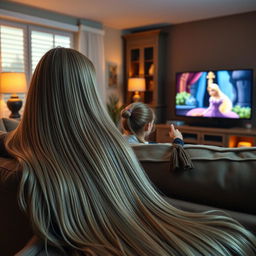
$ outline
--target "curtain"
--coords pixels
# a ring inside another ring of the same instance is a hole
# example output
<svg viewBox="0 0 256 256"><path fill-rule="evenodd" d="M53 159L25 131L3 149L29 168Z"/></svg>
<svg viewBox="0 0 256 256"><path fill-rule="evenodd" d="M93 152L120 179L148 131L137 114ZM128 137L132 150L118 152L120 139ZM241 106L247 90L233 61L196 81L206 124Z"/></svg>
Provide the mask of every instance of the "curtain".
<svg viewBox="0 0 256 256"><path fill-rule="evenodd" d="M89 27L82 25L79 26L78 39L78 51L79 51L90 59L94 65L96 70L96 76L98 92L104 104L106 102L106 98L105 77L105 68L104 45L104 31L100 29L97 29Z"/></svg>

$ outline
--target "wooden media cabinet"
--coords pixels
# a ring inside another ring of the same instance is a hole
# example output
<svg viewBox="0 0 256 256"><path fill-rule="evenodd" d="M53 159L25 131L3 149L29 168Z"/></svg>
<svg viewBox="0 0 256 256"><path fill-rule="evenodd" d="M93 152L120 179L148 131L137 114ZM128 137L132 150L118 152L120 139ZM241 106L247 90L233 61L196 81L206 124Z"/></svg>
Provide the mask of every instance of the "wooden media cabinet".
<svg viewBox="0 0 256 256"><path fill-rule="evenodd" d="M226 147L234 147L247 145L256 146L256 129L242 128L216 128L182 125L184 126L178 126L175 128L179 129L183 136L185 143L190 144L199 144L219 146ZM155 138L156 142L161 143L165 143L170 142L169 131L171 125L163 124L157 124L156 127Z"/></svg>

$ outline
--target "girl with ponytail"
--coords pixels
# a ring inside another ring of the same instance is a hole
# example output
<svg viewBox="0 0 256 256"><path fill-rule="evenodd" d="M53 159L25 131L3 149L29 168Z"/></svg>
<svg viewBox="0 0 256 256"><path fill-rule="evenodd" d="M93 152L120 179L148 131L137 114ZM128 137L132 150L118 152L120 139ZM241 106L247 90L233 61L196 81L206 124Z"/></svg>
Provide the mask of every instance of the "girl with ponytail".
<svg viewBox="0 0 256 256"><path fill-rule="evenodd" d="M147 137L152 133L154 129L155 115L152 109L148 105L141 102L132 103L123 109L121 113L121 119L122 127L124 131L124 136L130 144L140 144L138 143L148 144ZM182 135L178 129L175 129L171 123L170 127L169 136L173 143L178 144L183 146L184 144Z"/></svg>

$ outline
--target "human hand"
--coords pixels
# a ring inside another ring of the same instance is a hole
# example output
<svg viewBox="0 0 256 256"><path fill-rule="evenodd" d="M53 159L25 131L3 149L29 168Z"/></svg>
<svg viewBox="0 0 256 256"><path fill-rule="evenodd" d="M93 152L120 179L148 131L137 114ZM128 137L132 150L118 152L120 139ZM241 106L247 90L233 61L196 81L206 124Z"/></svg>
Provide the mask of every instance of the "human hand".
<svg viewBox="0 0 256 256"><path fill-rule="evenodd" d="M169 135L171 139L172 137L173 141L174 139L178 138L182 140L183 140L183 137L181 133L178 129L175 129L173 124L171 124L170 127Z"/></svg>

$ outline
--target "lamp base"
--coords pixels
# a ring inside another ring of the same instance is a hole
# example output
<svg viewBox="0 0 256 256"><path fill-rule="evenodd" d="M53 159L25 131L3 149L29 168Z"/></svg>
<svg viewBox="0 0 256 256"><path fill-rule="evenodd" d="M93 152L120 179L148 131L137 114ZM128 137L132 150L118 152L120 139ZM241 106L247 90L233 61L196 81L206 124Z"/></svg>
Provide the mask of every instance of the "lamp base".
<svg viewBox="0 0 256 256"><path fill-rule="evenodd" d="M138 91L135 91L135 93L132 99L133 99L133 102L137 102L141 101L141 97Z"/></svg>
<svg viewBox="0 0 256 256"><path fill-rule="evenodd" d="M7 100L7 105L10 111L11 111L11 115L8 117L13 118L20 118L19 110L21 109L22 105L22 100L16 95L12 95L8 101Z"/></svg>

